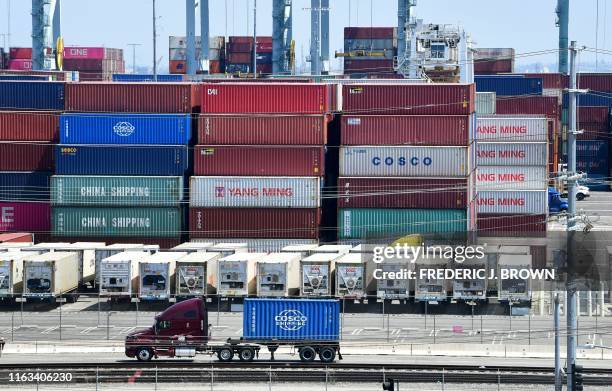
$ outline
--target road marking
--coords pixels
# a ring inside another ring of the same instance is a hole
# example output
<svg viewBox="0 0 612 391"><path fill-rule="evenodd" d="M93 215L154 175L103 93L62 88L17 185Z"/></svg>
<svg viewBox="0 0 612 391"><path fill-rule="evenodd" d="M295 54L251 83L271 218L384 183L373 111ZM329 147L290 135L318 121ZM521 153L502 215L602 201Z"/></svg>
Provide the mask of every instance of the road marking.
<svg viewBox="0 0 612 391"><path fill-rule="evenodd" d="M355 329L351 332L351 335L358 335L362 333L363 331L363 329L359 328Z"/></svg>
<svg viewBox="0 0 612 391"><path fill-rule="evenodd" d="M88 334L92 331L98 328L96 327L98 326L91 326L93 327L88 327L84 329L79 333L81 334Z"/></svg>
<svg viewBox="0 0 612 391"><path fill-rule="evenodd" d="M60 326L53 326L41 331L41 334L49 334L54 331L60 328L58 327Z"/></svg>
<svg viewBox="0 0 612 391"><path fill-rule="evenodd" d="M243 329L242 328L238 329L235 333L235 335L242 335L242 333Z"/></svg>

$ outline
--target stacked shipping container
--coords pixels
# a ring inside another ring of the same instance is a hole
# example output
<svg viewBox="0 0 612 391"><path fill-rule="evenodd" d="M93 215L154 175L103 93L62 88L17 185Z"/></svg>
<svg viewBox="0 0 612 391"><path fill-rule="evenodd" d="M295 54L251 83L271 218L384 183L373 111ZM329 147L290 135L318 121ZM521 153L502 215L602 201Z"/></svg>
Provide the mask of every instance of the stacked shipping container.
<svg viewBox="0 0 612 391"><path fill-rule="evenodd" d="M125 73L125 65L122 49L118 49L99 47L65 47L64 52L63 69L69 71L78 71L80 80L85 81L108 81L112 80L112 75L116 73Z"/></svg>
<svg viewBox="0 0 612 391"><path fill-rule="evenodd" d="M24 47L22 48L18 47L14 47L9 49L7 65L7 69L11 70L22 71L27 71L32 70L32 49Z"/></svg>
<svg viewBox="0 0 612 391"><path fill-rule="evenodd" d="M489 75L501 73L512 73L514 70L515 50L511 48L477 48L474 57L474 73L477 75Z"/></svg>
<svg viewBox="0 0 612 391"><path fill-rule="evenodd" d="M182 36L169 36L169 70L170 74L186 74L186 54L187 46L186 37ZM225 37L219 37L215 36L209 38L209 74L219 74L225 72ZM196 46L196 58L200 58L201 46L201 37L195 36Z"/></svg>
<svg viewBox="0 0 612 391"><path fill-rule="evenodd" d="M243 36L230 36L228 44L226 48L227 55L226 68L227 73L252 73L254 52L253 37ZM257 73L262 74L272 74L272 37L259 36L256 43L257 61Z"/></svg>
<svg viewBox="0 0 612 391"><path fill-rule="evenodd" d="M392 27L346 27L344 30L344 73L348 75L352 75L364 77L373 76L382 76L382 77L394 75L393 60L397 52L397 29Z"/></svg>

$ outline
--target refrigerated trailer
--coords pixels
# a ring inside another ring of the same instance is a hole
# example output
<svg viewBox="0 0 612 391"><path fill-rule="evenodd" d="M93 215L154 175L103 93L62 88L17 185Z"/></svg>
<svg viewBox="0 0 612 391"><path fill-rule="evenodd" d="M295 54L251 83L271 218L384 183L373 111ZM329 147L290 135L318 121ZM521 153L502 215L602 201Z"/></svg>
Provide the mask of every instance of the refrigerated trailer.
<svg viewBox="0 0 612 391"><path fill-rule="evenodd" d="M420 257L414 262L415 279L414 298L416 302L427 302L432 304L436 304L444 302L448 300L450 290L449 281L443 278L439 280L436 275L428 274L428 270L445 270L448 266L448 260L440 257L427 256L429 257Z"/></svg>
<svg viewBox="0 0 612 391"><path fill-rule="evenodd" d="M167 251L174 252L189 252L187 253L195 252L199 252L206 251L215 245L213 242L185 242L170 249Z"/></svg>
<svg viewBox="0 0 612 391"><path fill-rule="evenodd" d="M410 280L406 278L390 278L388 273L400 273L408 271L412 268L413 264L406 260L394 258L387 258L382 262L375 265L375 269L380 269L379 274L378 272L380 278L376 279L376 294L377 298L383 300L387 299L394 300L404 300L410 298Z"/></svg>
<svg viewBox="0 0 612 391"><path fill-rule="evenodd" d="M359 299L367 297L368 273L366 273L368 263L371 261L372 257L370 254L350 253L343 256L335 261L335 295L338 297Z"/></svg>
<svg viewBox="0 0 612 391"><path fill-rule="evenodd" d="M99 279L98 283L100 296L108 296L118 299L131 297L138 294L139 278L139 274L140 270L139 265L140 261L149 257L148 253L136 251L126 251L101 260L99 266Z"/></svg>
<svg viewBox="0 0 612 391"><path fill-rule="evenodd" d="M342 254L334 253L318 253L305 258L300 261L300 292L301 296L332 296L333 280L334 261L342 257Z"/></svg>
<svg viewBox="0 0 612 391"><path fill-rule="evenodd" d="M208 281L209 270L216 270L216 263L221 257L221 253L196 251L188 254L176 261L175 281L176 289L176 295L179 297L185 297L204 296L216 293L216 286Z"/></svg>
<svg viewBox="0 0 612 391"><path fill-rule="evenodd" d="M96 255L96 281L100 281L99 266L101 260L108 258L114 255L128 251L143 252L147 254L151 254L159 250L159 246L150 247L143 244L111 244L97 250Z"/></svg>
<svg viewBox="0 0 612 391"><path fill-rule="evenodd" d="M487 264L488 260L485 258L481 259L476 259L466 260L462 263L454 262L453 267L456 269L467 270L471 272L472 276L465 275L465 278L456 278L452 280L452 291L453 299L469 302L478 301L486 301L487 297L487 279L488 273ZM479 276L475 273L483 273Z"/></svg>
<svg viewBox="0 0 612 391"><path fill-rule="evenodd" d="M27 242L2 242L4 243L0 243L0 252L19 251L22 249L28 248L32 246L34 244Z"/></svg>
<svg viewBox="0 0 612 391"><path fill-rule="evenodd" d="M342 254L348 254L349 252L353 247L352 245L320 245L320 246L315 249L314 248L314 253L326 253L337 254L335 253Z"/></svg>
<svg viewBox="0 0 612 391"><path fill-rule="evenodd" d="M12 251L0 253L0 300L5 300L12 301L15 297L23 292L23 269L24 259L32 255L30 252L21 252Z"/></svg>
<svg viewBox="0 0 612 391"><path fill-rule="evenodd" d="M188 254L184 252L158 252L143 259L139 262L139 298L142 300L170 300L173 291L176 263L177 260Z"/></svg>
<svg viewBox="0 0 612 391"><path fill-rule="evenodd" d="M217 252L221 253L224 257L239 253L245 253L249 251L247 243L241 242L231 243L233 242L222 242L216 244L206 251L213 252Z"/></svg>
<svg viewBox="0 0 612 391"><path fill-rule="evenodd" d="M24 282L23 297L27 299L39 299L55 301L59 296L76 291L79 285L79 275L78 271L79 261L79 254L74 252L48 252L43 254L35 254L28 257L24 258ZM71 294L68 298L76 300L77 296Z"/></svg>
<svg viewBox="0 0 612 391"><path fill-rule="evenodd" d="M241 252L221 258L217 262L217 293L219 296L232 297L238 296L243 297L256 293L256 262L264 257L266 253L253 253Z"/></svg>
<svg viewBox="0 0 612 391"><path fill-rule="evenodd" d="M500 254L498 261L497 274L496 272L498 287L498 300L508 302L531 302L531 286L529 278L524 279L519 277L517 278L502 279L502 269L506 269L509 273L513 270L531 269L532 265L532 255L506 254Z"/></svg>
<svg viewBox="0 0 612 391"><path fill-rule="evenodd" d="M299 294L299 274L298 270L301 257L300 253L270 253L257 261L257 286L256 288L258 297L287 297Z"/></svg>
<svg viewBox="0 0 612 391"><path fill-rule="evenodd" d="M318 244L294 244L283 247L279 252L286 253L299 253L304 258L305 258L313 254L314 252L319 246Z"/></svg>

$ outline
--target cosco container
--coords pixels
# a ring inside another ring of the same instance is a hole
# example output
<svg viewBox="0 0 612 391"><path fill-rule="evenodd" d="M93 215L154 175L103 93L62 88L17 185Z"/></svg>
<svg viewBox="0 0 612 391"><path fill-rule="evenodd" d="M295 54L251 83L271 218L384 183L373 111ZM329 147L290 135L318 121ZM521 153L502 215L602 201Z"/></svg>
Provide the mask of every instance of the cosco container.
<svg viewBox="0 0 612 391"><path fill-rule="evenodd" d="M243 336L244 340L259 341L338 341L340 337L340 306L338 300L258 299L245 299L244 303L243 326Z"/></svg>
<svg viewBox="0 0 612 391"><path fill-rule="evenodd" d="M216 292L216 286L213 285L213 280L209 281L207 277L209 266L216 262L223 256L219 253L213 252L201 252L192 252L176 260L175 280L176 290L176 295L181 297L202 296Z"/></svg>
<svg viewBox="0 0 612 391"><path fill-rule="evenodd" d="M61 82L25 81L0 81L0 110L47 110L60 111L64 110L64 102L65 84Z"/></svg>
<svg viewBox="0 0 612 391"><path fill-rule="evenodd" d="M477 197L477 209L478 213L497 214L531 214L533 215L546 214L548 210L548 189L543 190L487 191L479 191Z"/></svg>
<svg viewBox="0 0 612 391"><path fill-rule="evenodd" d="M531 278L508 278L506 279L498 278L497 282L498 300L506 302L515 302L520 301L527 302L531 301ZM500 277L503 269L508 273L513 271L517 272L523 270L531 270L532 266L532 255L518 254L500 254L499 257L496 275Z"/></svg>
<svg viewBox="0 0 612 391"><path fill-rule="evenodd" d="M202 98L201 112L215 114L234 113L247 113L254 114L261 113L288 114L292 113L309 114L323 114L336 111L336 86L331 84L307 83L204 83L201 87Z"/></svg>
<svg viewBox="0 0 612 391"><path fill-rule="evenodd" d="M93 145L58 145L55 151L57 170L57 175L133 175L166 176L183 176L188 167L188 148L184 146L115 146Z"/></svg>
<svg viewBox="0 0 612 391"><path fill-rule="evenodd" d="M324 176L324 148L315 146L304 147L294 146L196 146L194 152L194 167L195 175L210 176L239 175L250 176Z"/></svg>
<svg viewBox="0 0 612 391"><path fill-rule="evenodd" d="M462 209L467 207L469 193L468 188L470 182L469 178L384 178L362 177L340 177L337 184L338 192L338 206L345 208L387 208Z"/></svg>
<svg viewBox="0 0 612 391"><path fill-rule="evenodd" d="M543 190L548 188L548 172L546 166L482 166L477 169L476 180L477 190Z"/></svg>
<svg viewBox="0 0 612 391"><path fill-rule="evenodd" d="M387 115L468 115L474 113L475 87L471 84L439 84L348 84L342 86L342 101L344 114Z"/></svg>
<svg viewBox="0 0 612 391"><path fill-rule="evenodd" d="M139 261L139 298L142 300L168 300L172 294L172 286L174 282L176 263L177 260L183 257L188 253L176 252L158 252Z"/></svg>
<svg viewBox="0 0 612 391"><path fill-rule="evenodd" d="M373 258L369 255L363 254L352 253L344 255L335 261L335 293L336 297L359 299L367 297L368 287L368 283L371 277L366 269L368 262Z"/></svg>
<svg viewBox="0 0 612 391"><path fill-rule="evenodd" d="M217 285L217 294L221 296L246 296L256 293L256 263L266 255L265 253L237 253L232 255L227 256L216 261ZM214 270L209 270L209 276Z"/></svg>
<svg viewBox="0 0 612 391"><path fill-rule="evenodd" d="M51 178L51 202L55 205L125 206L180 206L183 199L183 177L106 176L68 176L56 175Z"/></svg>
<svg viewBox="0 0 612 391"><path fill-rule="evenodd" d="M426 147L410 146L380 147L361 146L357 147L340 147L340 176L401 177L443 177L466 176L474 169L470 165L470 160L471 147Z"/></svg>
<svg viewBox="0 0 612 391"><path fill-rule="evenodd" d="M548 120L545 116L528 118L529 117L493 116L477 116L477 137L478 141L504 142L510 142L514 143L523 142L546 142L548 139Z"/></svg>
<svg viewBox="0 0 612 391"><path fill-rule="evenodd" d="M394 238L412 234L439 234L443 236L455 236L466 232L468 228L468 216L465 209L368 209L340 208L338 214L339 238L344 239L354 238L358 239L379 238Z"/></svg>
<svg viewBox="0 0 612 391"><path fill-rule="evenodd" d="M342 257L344 254L334 253L319 253L303 258L300 262L300 296L333 296L333 287L334 261Z"/></svg>
<svg viewBox="0 0 612 391"><path fill-rule="evenodd" d="M176 84L168 83L161 84L155 83L106 83L83 82L79 83L71 83L66 86L66 111L85 112L116 112L139 113L191 113L199 104L199 85L187 83Z"/></svg>
<svg viewBox="0 0 612 391"><path fill-rule="evenodd" d="M359 116L350 114L342 116L341 129L341 145L348 145L464 145L469 145L473 136L470 131L471 125L471 116L432 116L426 115L416 116L370 115Z"/></svg>
<svg viewBox="0 0 612 391"><path fill-rule="evenodd" d="M526 78L521 75L520 76L508 75L494 75L490 76L478 75L474 78L476 86L476 90L479 92L495 92L497 97L506 96L533 95L541 95L543 88L543 82L541 78Z"/></svg>
<svg viewBox="0 0 612 391"><path fill-rule="evenodd" d="M257 283L256 292L258 297L284 297L295 296L299 294L299 262L302 255L295 253L276 253L270 253L257 261Z"/></svg>
<svg viewBox="0 0 612 391"><path fill-rule="evenodd" d="M0 253L0 300L5 299L11 300L19 295L23 292L23 272L24 258L30 257L32 253L21 252L17 251L9 251Z"/></svg>
<svg viewBox="0 0 612 391"><path fill-rule="evenodd" d="M53 171L54 166L53 151L53 144L22 143L0 142L0 171Z"/></svg>
<svg viewBox="0 0 612 391"><path fill-rule="evenodd" d="M236 243L245 244L245 252L263 252L267 253L272 252L280 252L286 247L293 244L303 246L318 246L318 239L255 239L233 238L225 238L221 240L227 244ZM200 239L194 239L191 243L196 245L212 241L219 241L219 239L214 239L198 238ZM218 251L214 248L207 249L207 251Z"/></svg>
<svg viewBox="0 0 612 391"><path fill-rule="evenodd" d="M22 201L45 200L49 200L50 172L0 172L0 201Z"/></svg>
<svg viewBox="0 0 612 391"><path fill-rule="evenodd" d="M246 145L325 145L327 141L328 117L324 115L241 115L200 115L198 122L198 143L205 145L241 144Z"/></svg>
<svg viewBox="0 0 612 391"><path fill-rule="evenodd" d="M244 207L251 208L256 207L279 208L319 208L321 203L320 195L321 187L320 177L191 177L190 194L190 207Z"/></svg>
<svg viewBox="0 0 612 391"><path fill-rule="evenodd" d="M38 255L32 255L24 259L24 285L23 294L24 298L47 299L53 300L58 297L69 293L76 290L79 284L78 265L78 254L69 252L49 252Z"/></svg>
<svg viewBox="0 0 612 391"><path fill-rule="evenodd" d="M279 238L300 238L317 239L319 235L319 227L321 215L320 209L299 209L287 208L283 209L247 208L190 208L189 229L192 238Z"/></svg>
<svg viewBox="0 0 612 391"><path fill-rule="evenodd" d="M130 298L138 294L140 268L138 263L142 260L150 256L147 252L129 251L127 252L122 252L101 260L99 264L99 275L98 280L99 288L99 292L101 296L123 297Z"/></svg>
<svg viewBox="0 0 612 391"><path fill-rule="evenodd" d="M30 232L49 233L51 226L50 219L51 213L51 209L48 202L0 202L0 232L26 231Z"/></svg>
<svg viewBox="0 0 612 391"><path fill-rule="evenodd" d="M67 113L60 116L60 143L65 144L134 144L157 145L188 145L191 137L191 118L189 114L103 114L81 113Z"/></svg>
<svg viewBox="0 0 612 391"><path fill-rule="evenodd" d="M108 237L115 236L144 237L179 237L181 230L181 213L179 208L111 208L57 207L53 209L53 234L57 236L70 237Z"/></svg>
<svg viewBox="0 0 612 391"><path fill-rule="evenodd" d="M476 161L478 167L494 165L492 166L546 166L548 161L547 157L548 153L548 148L547 143L501 143L503 142L492 143L478 142L476 145Z"/></svg>
<svg viewBox="0 0 612 391"><path fill-rule="evenodd" d="M483 237L536 237L546 235L547 227L547 214L538 215L522 214L497 214L479 213L477 223L478 236Z"/></svg>
<svg viewBox="0 0 612 391"><path fill-rule="evenodd" d="M57 142L58 138L59 120L59 113L50 111L42 112L14 111L0 111L0 141L21 141L28 142L32 141L47 142Z"/></svg>

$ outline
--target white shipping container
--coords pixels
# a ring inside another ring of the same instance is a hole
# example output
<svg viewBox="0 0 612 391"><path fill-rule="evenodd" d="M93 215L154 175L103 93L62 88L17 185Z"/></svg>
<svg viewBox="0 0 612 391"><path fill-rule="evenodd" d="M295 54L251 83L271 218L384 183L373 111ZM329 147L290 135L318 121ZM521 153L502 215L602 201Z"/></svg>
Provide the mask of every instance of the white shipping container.
<svg viewBox="0 0 612 391"><path fill-rule="evenodd" d="M399 278L401 273L413 270L414 264L407 260L398 258L393 259L389 258L378 264L375 264L372 274L378 269L381 269L377 274L382 277L376 280L376 294L379 299L408 299L410 295L410 280L406 278ZM384 276L391 276L387 273L395 273L395 278L381 278Z"/></svg>
<svg viewBox="0 0 612 391"><path fill-rule="evenodd" d="M139 264L139 279L140 283L139 288L139 298L142 300L168 300L173 292L172 288L176 265L176 261L188 254L181 252L158 252L150 256L141 260Z"/></svg>
<svg viewBox="0 0 612 391"><path fill-rule="evenodd" d="M105 296L122 297L130 297L138 293L139 275L139 262L144 259L150 257L149 253L132 251L128 251L113 255L100 261L99 266L99 278L98 282L100 295Z"/></svg>
<svg viewBox="0 0 612 391"><path fill-rule="evenodd" d="M477 168L476 177L476 182L477 190L544 190L548 188L548 174L546 166L482 166Z"/></svg>
<svg viewBox="0 0 612 391"><path fill-rule="evenodd" d="M32 255L24 259L24 282L23 297L30 298L53 299L59 296L73 291L77 289L79 284L79 271L78 273L79 254L67 252L46 252L48 253Z"/></svg>
<svg viewBox="0 0 612 391"><path fill-rule="evenodd" d="M353 246L349 245L321 245L314 250L314 253L328 253L347 254L349 253Z"/></svg>
<svg viewBox="0 0 612 391"><path fill-rule="evenodd" d="M497 273L498 293L498 299L501 301L530 301L531 295L530 279L515 278L511 279L501 279L501 270L505 269L509 272L516 270L526 269L530 270L532 266L532 255L500 254L498 261Z"/></svg>
<svg viewBox="0 0 612 391"><path fill-rule="evenodd" d="M208 283L208 269L209 265L213 265L216 261L222 257L220 253L208 252L192 252L176 261L176 269L175 273L176 277L176 294L183 297L190 296L200 296L215 293L216 287Z"/></svg>
<svg viewBox="0 0 612 391"><path fill-rule="evenodd" d="M487 165L498 166L545 166L548 162L548 147L547 143L532 143L534 142L524 143L476 142L476 163L478 167Z"/></svg>
<svg viewBox="0 0 612 391"><path fill-rule="evenodd" d="M305 258L300 261L300 290L301 296L331 296L333 287L332 280L334 265L334 261L340 258L343 254L318 253Z"/></svg>
<svg viewBox="0 0 612 391"><path fill-rule="evenodd" d="M449 261L441 257L435 257L420 257L414 262L415 278L415 301L439 302L443 302L447 300L449 295L449 281L445 279L437 279L435 270L444 270L448 267Z"/></svg>
<svg viewBox="0 0 612 391"><path fill-rule="evenodd" d="M0 252L17 251L31 247L34 244L27 242L6 242L4 243L0 243Z"/></svg>
<svg viewBox="0 0 612 391"><path fill-rule="evenodd" d="M172 61L185 61L187 57L187 49L185 48L173 48L169 49L169 59ZM201 51L199 48L196 48L196 58L199 58Z"/></svg>
<svg viewBox="0 0 612 391"><path fill-rule="evenodd" d="M246 296L256 293L256 263L266 255L265 253L237 253L217 260L217 294L222 297L235 296Z"/></svg>
<svg viewBox="0 0 612 391"><path fill-rule="evenodd" d="M373 280L370 273L367 273L367 266L372 259L372 255L366 254L351 253L343 256L335 261L335 293L337 297L360 299L367 297L368 284Z"/></svg>
<svg viewBox="0 0 612 391"><path fill-rule="evenodd" d="M496 113L496 92L477 92L475 102L476 113L479 115L492 115Z"/></svg>
<svg viewBox="0 0 612 391"><path fill-rule="evenodd" d="M24 252L8 251L6 252L0 253L0 298L3 297L12 298L16 295L22 293L23 287L23 270L24 258L31 256L33 253Z"/></svg>
<svg viewBox="0 0 612 391"><path fill-rule="evenodd" d="M487 284L487 258L475 259L466 260L462 263L453 262L454 269L465 269L470 271L473 278L454 279L452 282L453 298L457 300L469 301L480 300L486 300Z"/></svg>
<svg viewBox="0 0 612 391"><path fill-rule="evenodd" d="M284 253L287 252L293 253L297 253L301 254L303 258L307 257L314 254L315 250L320 247L317 243L307 244L297 244L291 241L293 243L282 247L280 251Z"/></svg>
<svg viewBox="0 0 612 391"><path fill-rule="evenodd" d="M516 191L479 191L476 200L478 213L497 214L547 214L548 208L548 190L524 190Z"/></svg>
<svg viewBox="0 0 612 391"><path fill-rule="evenodd" d="M404 177L442 177L467 176L471 171L469 155L471 147L441 147L401 146L360 146L356 147L340 147L340 176Z"/></svg>
<svg viewBox="0 0 612 391"><path fill-rule="evenodd" d="M169 47L172 49L179 48L186 49L187 43L186 36L169 36ZM224 47L225 37L219 36L210 36L209 39L209 48L220 49ZM201 36L196 36L195 39L196 47L200 47L201 43Z"/></svg>
<svg viewBox="0 0 612 391"><path fill-rule="evenodd" d="M474 59L489 59L493 60L500 59L514 59L515 53L515 49L511 48L475 48Z"/></svg>
<svg viewBox="0 0 612 391"><path fill-rule="evenodd" d="M299 253L271 253L257 261L257 297L287 297L299 294L299 262L302 257Z"/></svg>
<svg viewBox="0 0 612 391"><path fill-rule="evenodd" d="M545 116L540 117L508 116L482 116L478 115L476 120L477 130L476 139L480 141L507 142L546 142L548 139L548 120Z"/></svg>
<svg viewBox="0 0 612 391"><path fill-rule="evenodd" d="M191 177L191 192L190 203L191 207L222 208L256 208L260 207L267 208L318 208L321 204L320 194L321 190L320 177Z"/></svg>

